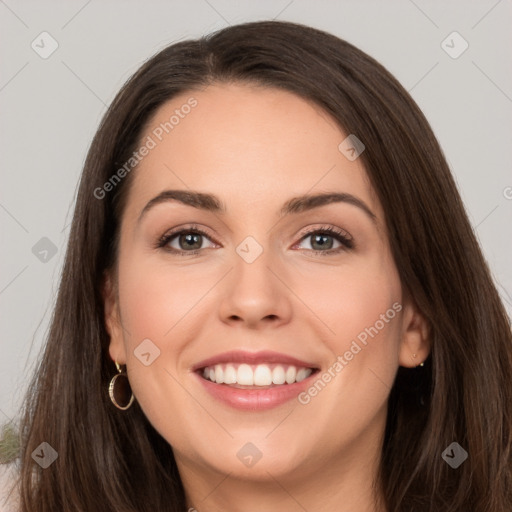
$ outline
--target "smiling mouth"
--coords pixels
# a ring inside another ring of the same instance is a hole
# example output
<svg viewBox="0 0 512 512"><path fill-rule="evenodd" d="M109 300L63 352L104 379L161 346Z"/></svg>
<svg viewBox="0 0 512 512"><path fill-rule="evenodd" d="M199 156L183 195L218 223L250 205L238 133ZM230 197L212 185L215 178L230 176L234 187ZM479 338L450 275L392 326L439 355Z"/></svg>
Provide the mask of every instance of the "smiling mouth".
<svg viewBox="0 0 512 512"><path fill-rule="evenodd" d="M216 364L198 369L197 372L202 378L210 382L239 389L262 389L283 386L288 386L303 381L319 370L314 368L301 367L289 364L262 364L252 365L244 363L227 363L225 364Z"/></svg>

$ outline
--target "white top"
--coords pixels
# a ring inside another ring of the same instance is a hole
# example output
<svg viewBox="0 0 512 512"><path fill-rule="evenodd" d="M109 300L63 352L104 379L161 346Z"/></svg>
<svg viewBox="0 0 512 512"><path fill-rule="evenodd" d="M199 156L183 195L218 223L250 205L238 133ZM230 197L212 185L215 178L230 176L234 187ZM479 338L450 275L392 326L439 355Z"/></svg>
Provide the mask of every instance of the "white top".
<svg viewBox="0 0 512 512"><path fill-rule="evenodd" d="M0 512L19 512L19 501L18 490L15 486L17 474L17 469L14 463L8 464L0 464Z"/></svg>

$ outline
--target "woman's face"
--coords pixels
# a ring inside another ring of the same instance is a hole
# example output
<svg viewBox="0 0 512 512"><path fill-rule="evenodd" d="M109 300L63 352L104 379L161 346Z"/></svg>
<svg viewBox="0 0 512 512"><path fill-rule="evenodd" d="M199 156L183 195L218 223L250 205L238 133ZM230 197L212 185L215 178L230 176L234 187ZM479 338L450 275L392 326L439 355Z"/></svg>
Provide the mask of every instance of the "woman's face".
<svg viewBox="0 0 512 512"><path fill-rule="evenodd" d="M338 477L343 467L368 466L380 448L386 419L387 399L399 364L413 367L427 356L414 306L404 294L389 247L383 211L371 186L360 158L332 119L319 108L290 93L276 89L241 85L215 85L174 98L159 109L141 138L139 155L121 226L118 267L118 294L106 287L107 326L111 337L110 356L126 366L134 395L150 422L172 446L181 471L230 473L253 479L300 478L331 467Z"/></svg>

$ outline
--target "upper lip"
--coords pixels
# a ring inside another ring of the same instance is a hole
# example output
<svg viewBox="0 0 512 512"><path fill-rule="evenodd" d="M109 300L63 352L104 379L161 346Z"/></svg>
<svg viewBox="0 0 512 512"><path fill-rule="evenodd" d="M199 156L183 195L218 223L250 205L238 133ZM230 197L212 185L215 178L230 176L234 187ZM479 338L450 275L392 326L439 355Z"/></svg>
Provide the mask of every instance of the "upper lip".
<svg viewBox="0 0 512 512"><path fill-rule="evenodd" d="M213 366L217 364L230 363L243 363L256 365L259 364L270 363L285 364L300 367L316 369L316 365L287 355L272 351L261 351L257 352L239 351L228 351L203 360L192 367L193 372L208 366Z"/></svg>

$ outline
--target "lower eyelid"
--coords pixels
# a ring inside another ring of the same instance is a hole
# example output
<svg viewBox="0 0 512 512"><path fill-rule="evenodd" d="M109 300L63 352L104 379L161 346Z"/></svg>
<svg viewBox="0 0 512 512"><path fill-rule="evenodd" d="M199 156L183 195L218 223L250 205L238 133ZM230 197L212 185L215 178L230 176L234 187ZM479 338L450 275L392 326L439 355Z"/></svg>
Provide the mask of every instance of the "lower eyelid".
<svg viewBox="0 0 512 512"><path fill-rule="evenodd" d="M301 251L305 251L309 253L312 253L316 255L326 255L338 253L350 249L350 247L345 243L338 240L339 246L330 248L329 249L321 250L310 248L302 248L297 246L302 242L294 244L293 248L297 248L295 250Z"/></svg>

